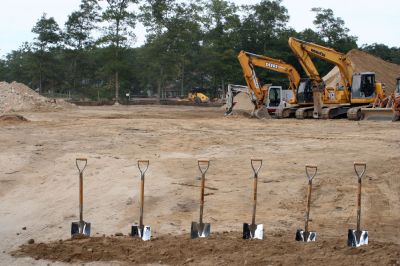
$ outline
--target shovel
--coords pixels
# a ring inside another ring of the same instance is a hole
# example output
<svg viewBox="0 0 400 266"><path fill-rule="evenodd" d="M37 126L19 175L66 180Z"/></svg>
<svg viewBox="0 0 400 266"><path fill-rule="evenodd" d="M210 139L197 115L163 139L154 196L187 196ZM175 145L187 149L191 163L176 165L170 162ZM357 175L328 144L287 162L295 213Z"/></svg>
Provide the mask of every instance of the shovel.
<svg viewBox="0 0 400 266"><path fill-rule="evenodd" d="M199 223L196 222L192 222L191 227L191 237L192 239L200 237L208 237L210 234L210 223L203 223L203 217L204 199L205 179L205 175L208 169L210 164L209 160L198 160L198 167L202 175L201 181L201 185L200 206L200 212Z"/></svg>
<svg viewBox="0 0 400 266"><path fill-rule="evenodd" d="M349 247L357 247L368 244L368 231L361 231L360 229L361 217L361 192L362 178L365 173L366 169L366 163L358 162L354 162L354 169L356 174L358 178L358 183L357 204L357 228L356 230L350 229L348 231L348 240L347 242Z"/></svg>
<svg viewBox="0 0 400 266"><path fill-rule="evenodd" d="M87 165L87 159L85 158L77 158L76 161L76 165L78 169L79 173L79 202L80 214L80 218L78 222L73 222L71 226L71 236L85 236L89 237L90 236L90 232L91 224L87 222L83 221L83 172L85 169Z"/></svg>
<svg viewBox="0 0 400 266"><path fill-rule="evenodd" d="M252 222L251 224L245 223L243 225L243 239L258 239L262 240L264 231L263 228L263 224L256 224L255 221L256 211L257 195L257 191L258 173L262 166L262 160L260 159L251 159L251 166L253 170L254 174L253 195L253 205ZM255 162L259 163L259 167L255 169L254 163L257 163Z"/></svg>
<svg viewBox="0 0 400 266"><path fill-rule="evenodd" d="M149 160L139 160L138 163L138 167L141 174L141 188L140 209L140 219L139 224L133 224L131 228L131 236L134 237L139 237L143 240L145 241L150 240L151 236L151 227L148 225L143 225L143 221L144 199L144 186L145 174L148 169L149 165Z"/></svg>
<svg viewBox="0 0 400 266"><path fill-rule="evenodd" d="M311 202L312 182L313 178L316 176L317 172L317 166L310 165L306 165L305 167L306 173L308 180L307 204L306 208L305 221L305 228L304 230L298 229L296 233L296 241L309 242L311 242L316 241L316 237L317 233L312 231L309 231L308 225L309 221L310 207ZM311 176L308 170L312 170L310 169L314 169L314 172Z"/></svg>

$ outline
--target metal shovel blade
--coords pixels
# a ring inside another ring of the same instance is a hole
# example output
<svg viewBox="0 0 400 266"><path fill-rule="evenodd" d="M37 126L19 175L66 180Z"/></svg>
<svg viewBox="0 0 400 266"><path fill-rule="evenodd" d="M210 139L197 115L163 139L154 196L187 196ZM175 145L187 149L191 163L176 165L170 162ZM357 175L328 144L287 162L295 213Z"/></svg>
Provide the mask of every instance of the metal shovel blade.
<svg viewBox="0 0 400 266"><path fill-rule="evenodd" d="M145 225L141 227L137 224L133 224L131 228L131 236L134 237L140 237L143 241L147 241L151 239L151 228L149 225Z"/></svg>
<svg viewBox="0 0 400 266"><path fill-rule="evenodd" d="M191 237L192 239L202 237L200 238L208 237L210 234L210 223L203 223L201 224L196 222L192 222L191 227Z"/></svg>
<svg viewBox="0 0 400 266"><path fill-rule="evenodd" d="M89 237L90 235L91 223L86 222L82 221L83 222L73 222L71 226L71 236L79 236L77 235L87 236Z"/></svg>
<svg viewBox="0 0 400 266"><path fill-rule="evenodd" d="M306 231L299 229L298 229L296 233L296 241L307 242L312 242L316 241L317 232Z"/></svg>
<svg viewBox="0 0 400 266"><path fill-rule="evenodd" d="M348 246L351 247L359 247L363 245L367 245L368 243L368 231L360 231L349 229L348 232Z"/></svg>
<svg viewBox="0 0 400 266"><path fill-rule="evenodd" d="M244 223L243 226L243 239L258 239L262 240L263 238L264 231L263 228L263 224L252 224Z"/></svg>

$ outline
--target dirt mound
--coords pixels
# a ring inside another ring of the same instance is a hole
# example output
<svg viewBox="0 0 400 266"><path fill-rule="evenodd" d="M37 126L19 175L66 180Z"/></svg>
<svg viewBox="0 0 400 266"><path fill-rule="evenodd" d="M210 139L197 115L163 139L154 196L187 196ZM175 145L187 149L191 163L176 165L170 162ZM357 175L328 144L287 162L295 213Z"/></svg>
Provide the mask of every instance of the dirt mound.
<svg viewBox="0 0 400 266"><path fill-rule="evenodd" d="M0 115L0 122L28 122L29 120L24 117L20 115Z"/></svg>
<svg viewBox="0 0 400 266"><path fill-rule="evenodd" d="M400 76L400 65L395 64L385 61L382 59L356 49L353 49L346 54L352 62L353 67L355 72L376 72L376 81L384 83L386 90L387 94L393 92L395 88L396 82L396 78ZM328 87L335 87L337 83L341 84L339 68L335 67L323 78L326 83Z"/></svg>
<svg viewBox="0 0 400 266"><path fill-rule="evenodd" d="M355 249L346 247L346 241L342 239L329 239L307 244L294 241L294 235L281 235L269 236L261 241L253 241L243 240L239 232L215 234L211 238L191 240L188 235L174 236L165 236L146 242L128 237L97 237L53 242L48 244L40 243L21 246L19 250L12 253L13 256L30 256L38 260L42 259L54 261L71 262L115 261L133 264L150 264L154 263L176 265L180 264L199 265L312 265L396 265L400 262L400 246L395 244L386 244L374 242L367 246Z"/></svg>
<svg viewBox="0 0 400 266"><path fill-rule="evenodd" d="M52 110L64 108L74 106L62 100L50 99L42 96L37 93L25 85L20 83L15 82L11 83L4 82L0 82L0 114L4 113L20 111Z"/></svg>
<svg viewBox="0 0 400 266"><path fill-rule="evenodd" d="M254 107L254 106L251 101L248 94L243 92L241 92L235 96L233 101L234 103L234 110L251 111L249 112L253 111Z"/></svg>

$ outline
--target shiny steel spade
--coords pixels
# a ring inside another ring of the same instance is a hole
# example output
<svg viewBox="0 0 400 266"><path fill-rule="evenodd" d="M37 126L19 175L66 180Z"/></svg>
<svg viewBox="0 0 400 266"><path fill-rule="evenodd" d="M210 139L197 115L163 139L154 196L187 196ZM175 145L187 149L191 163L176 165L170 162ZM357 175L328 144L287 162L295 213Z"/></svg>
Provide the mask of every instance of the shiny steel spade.
<svg viewBox="0 0 400 266"><path fill-rule="evenodd" d="M210 164L209 160L198 160L198 167L202 175L201 181L201 185L200 206L200 213L199 222L192 222L191 227L191 237L192 239L200 237L208 237L210 234L210 223L203 223L203 217L204 199L205 179L205 175L208 169Z"/></svg>
<svg viewBox="0 0 400 266"><path fill-rule="evenodd" d="M138 167L141 174L141 187L140 208L140 217L139 224L133 224L131 227L131 236L134 237L139 237L143 240L145 241L150 240L151 236L151 227L148 225L143 225L143 221L144 199L144 188L145 174L148 169L149 165L149 160L138 160Z"/></svg>
<svg viewBox="0 0 400 266"><path fill-rule="evenodd" d="M253 205L252 216L252 220L251 224L245 223L243 225L243 239L258 239L262 240L264 231L263 228L263 224L256 224L255 221L256 212L257 196L257 191L258 173L262 166L262 160L260 159L251 159L251 166L253 170L254 174L253 193ZM259 166L256 168L253 163L259 163Z"/></svg>
<svg viewBox="0 0 400 266"><path fill-rule="evenodd" d="M78 222L73 222L71 226L71 236L90 236L90 233L91 225L89 222L85 222L83 219L83 173L87 165L87 159L85 158L77 158L76 161L76 165L78 169L79 173L79 200L80 218ZM80 165L80 161L82 165L84 162L84 166Z"/></svg>
<svg viewBox="0 0 400 266"><path fill-rule="evenodd" d="M358 178L357 204L357 228L356 230L350 229L348 231L348 240L347 242L349 247L357 247L368 244L368 231L362 231L360 226L361 220L361 194L362 178L366 171L366 163L360 162L354 162L354 169L356 174Z"/></svg>
<svg viewBox="0 0 400 266"><path fill-rule="evenodd" d="M304 230L298 229L296 233L296 241L309 242L315 241L316 239L317 233L308 230L309 217L310 211L311 198L312 186L312 181L315 176L316 176L317 172L317 166L310 165L306 165L305 167L306 173L308 180L307 204L306 208L305 219L305 226ZM309 172L310 169L314 169L314 172L311 176Z"/></svg>

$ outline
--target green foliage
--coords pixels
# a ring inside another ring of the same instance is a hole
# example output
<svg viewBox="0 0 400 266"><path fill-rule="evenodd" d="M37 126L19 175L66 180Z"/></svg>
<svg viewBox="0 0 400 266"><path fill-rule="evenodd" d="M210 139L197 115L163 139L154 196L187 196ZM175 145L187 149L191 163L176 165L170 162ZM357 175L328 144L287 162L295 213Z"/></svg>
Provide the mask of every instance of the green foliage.
<svg viewBox="0 0 400 266"><path fill-rule="evenodd" d="M331 47L344 53L356 47L357 37L350 35L342 18L336 17L331 9L315 8L314 29L308 29L298 32L288 26L289 16L288 11L281 0L263 0L253 5L238 6L228 0L191 0L187 1L175 0L81 0L80 7L69 15L62 32L53 18L43 14L31 30L37 35L33 43L25 43L18 49L8 54L4 60L0 60L0 80L23 82L35 89L39 88L43 92L71 92L74 98L107 99L122 97L127 92L136 95L154 94L161 96L185 96L192 87L201 87L211 89L213 96L229 83L244 84L243 73L237 58L238 53L242 50L284 60L293 65L302 73L301 67L287 44L289 37L293 36L300 39ZM391 62L400 63L400 48L390 47L383 44L362 45L361 49ZM288 87L287 76L274 72L256 69L257 74L263 83L271 83ZM138 20L146 27L146 42L142 47L131 48L135 40L134 29ZM329 63L316 59L315 63L321 75L325 74L333 67Z"/></svg>
<svg viewBox="0 0 400 266"><path fill-rule="evenodd" d="M400 47L391 47L391 48L386 45L382 44L374 43L370 45L362 45L361 49L366 52L374 55L380 57L385 60L393 63L400 64Z"/></svg>
<svg viewBox="0 0 400 266"><path fill-rule="evenodd" d="M32 32L36 34L37 34L35 45L42 51L46 51L59 43L61 39L60 33L60 29L57 23L54 19L53 17L47 18L47 14L45 12L37 22L36 25L32 28Z"/></svg>
<svg viewBox="0 0 400 266"><path fill-rule="evenodd" d="M107 6L102 15L101 22L105 23L107 24L103 28L104 35L98 40L98 44L106 45L106 47L111 49L112 53L112 56L108 57L109 65L110 69L114 74L115 99L119 101L119 94L120 80L119 76L120 72L124 70L125 65L122 63L121 54L123 49L133 44L135 37L133 30L136 22L136 16L133 12L129 10L132 4L136 4L138 0L104 0L107 2Z"/></svg>
<svg viewBox="0 0 400 266"><path fill-rule="evenodd" d="M335 17L332 9L312 8L312 11L316 13L316 16L313 22L316 26L319 34L327 45L336 49L342 52L347 52L352 49L357 47L357 37L349 35L349 28L345 27L345 23L343 19L339 17Z"/></svg>

